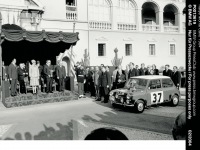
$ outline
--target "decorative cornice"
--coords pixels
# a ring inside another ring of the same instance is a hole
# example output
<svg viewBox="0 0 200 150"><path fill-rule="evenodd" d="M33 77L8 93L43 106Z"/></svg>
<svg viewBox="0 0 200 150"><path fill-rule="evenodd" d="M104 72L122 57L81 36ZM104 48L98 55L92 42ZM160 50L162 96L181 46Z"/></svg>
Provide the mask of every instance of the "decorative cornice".
<svg viewBox="0 0 200 150"><path fill-rule="evenodd" d="M104 37L100 37L95 39L98 41L108 41L108 39Z"/></svg>

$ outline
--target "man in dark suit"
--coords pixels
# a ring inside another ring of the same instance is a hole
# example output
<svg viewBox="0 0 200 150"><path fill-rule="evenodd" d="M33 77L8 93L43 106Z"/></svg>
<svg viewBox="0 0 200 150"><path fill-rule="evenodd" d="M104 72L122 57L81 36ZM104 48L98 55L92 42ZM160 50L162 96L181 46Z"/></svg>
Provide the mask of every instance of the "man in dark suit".
<svg viewBox="0 0 200 150"><path fill-rule="evenodd" d="M163 76L173 77L172 76L172 70L168 68L171 67L167 64L166 66L165 64L165 70L163 72Z"/></svg>
<svg viewBox="0 0 200 150"><path fill-rule="evenodd" d="M48 60L46 61L46 65L44 65L44 67L43 71L46 81L46 86L47 88L46 93L50 93L48 92L53 93L52 91L53 77L53 68L51 64L51 62L52 61Z"/></svg>
<svg viewBox="0 0 200 150"><path fill-rule="evenodd" d="M130 65L130 69L128 75L128 79L130 79L132 77L136 76L136 69L134 67L134 63L131 62L129 65Z"/></svg>
<svg viewBox="0 0 200 150"><path fill-rule="evenodd" d="M141 76L145 75L146 69L145 68L145 64L143 63L142 62L141 67L139 70L139 75Z"/></svg>
<svg viewBox="0 0 200 150"><path fill-rule="evenodd" d="M19 65L18 72L18 79L20 86L20 92L21 94L26 93L26 91L24 79L26 74L25 67L22 63Z"/></svg>
<svg viewBox="0 0 200 150"><path fill-rule="evenodd" d="M179 88L181 84L181 74L178 70L177 66L175 66L173 67L172 80L177 88L179 89Z"/></svg>
<svg viewBox="0 0 200 150"><path fill-rule="evenodd" d="M17 80L18 76L16 63L16 59L14 58L9 66L8 70L9 78L9 79L11 83L11 96L16 96L17 94Z"/></svg>
<svg viewBox="0 0 200 150"><path fill-rule="evenodd" d="M106 72L106 68L103 66L102 65L101 75L100 73L99 80L99 90L100 94L101 102L105 102L104 103L108 102L108 98L109 90L111 83L111 79L107 71Z"/></svg>
<svg viewBox="0 0 200 150"><path fill-rule="evenodd" d="M136 76L137 76L141 75L139 73L139 66L137 64L135 68L136 72Z"/></svg>
<svg viewBox="0 0 200 150"><path fill-rule="evenodd" d="M64 87L65 83L64 85L64 80L66 76L66 72L65 68L62 63L63 62L58 62L58 66L56 68L56 74L57 78L59 81L59 89L60 93L62 91L64 91Z"/></svg>

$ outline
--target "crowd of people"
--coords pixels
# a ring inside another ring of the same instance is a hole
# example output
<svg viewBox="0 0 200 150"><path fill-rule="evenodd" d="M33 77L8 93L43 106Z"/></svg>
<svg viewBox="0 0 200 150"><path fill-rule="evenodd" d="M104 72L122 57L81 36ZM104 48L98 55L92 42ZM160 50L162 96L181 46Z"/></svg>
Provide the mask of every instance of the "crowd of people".
<svg viewBox="0 0 200 150"><path fill-rule="evenodd" d="M43 92L49 93L53 93L53 89L52 84L53 86L53 81L57 82L59 87L59 92L64 91L64 80L66 77L66 72L65 67L64 67L62 62L58 62L58 64L54 66L52 65L50 60L47 60L45 65L42 66L38 60L36 63L36 60L31 60L31 63L27 62L26 64L24 63L20 63L18 67L16 64L17 60L13 59L11 63L8 67L5 66L3 61L3 67L2 71L3 75L3 82L6 82L10 85L6 86L9 89L7 90L11 89L11 91L10 95L15 97L18 93L17 88L18 83L19 85L19 93L24 94L22 93L27 93L26 85L27 86L28 85L32 88L32 92L33 94L37 94L39 89L40 90L45 89L46 86L46 90L42 91Z"/></svg>
<svg viewBox="0 0 200 150"><path fill-rule="evenodd" d="M128 79L135 76L152 75L159 75L160 71L157 69L155 64L154 63L151 67L150 65L146 67L144 63L142 63L140 69L139 66L131 62L127 65L125 70L123 70L121 66L116 67L114 71L112 72L110 71L110 67L108 66L104 66L102 63L100 67L96 66L95 68L93 67L88 67L84 68L84 67L81 63L77 62L75 66L76 76L77 76L78 88L79 98L84 98L85 93L90 92L92 98L94 98L98 101L100 101L106 103L108 102L108 98L109 91L114 89L123 88L125 84ZM179 71L177 66L174 66L172 71L167 63L163 72L161 72L163 76L169 76L172 80L177 88L179 88L181 84L181 72Z"/></svg>

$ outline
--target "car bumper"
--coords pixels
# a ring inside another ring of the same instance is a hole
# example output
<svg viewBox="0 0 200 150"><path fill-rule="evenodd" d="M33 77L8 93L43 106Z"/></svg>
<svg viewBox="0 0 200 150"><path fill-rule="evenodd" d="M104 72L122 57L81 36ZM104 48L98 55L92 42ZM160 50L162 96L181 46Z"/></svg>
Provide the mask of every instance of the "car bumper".
<svg viewBox="0 0 200 150"><path fill-rule="evenodd" d="M134 104L131 103L126 100L127 101L123 100L123 102L121 99L121 102L117 102L114 96L110 96L109 99L111 103L111 104L122 105L120 106L130 107L134 107Z"/></svg>

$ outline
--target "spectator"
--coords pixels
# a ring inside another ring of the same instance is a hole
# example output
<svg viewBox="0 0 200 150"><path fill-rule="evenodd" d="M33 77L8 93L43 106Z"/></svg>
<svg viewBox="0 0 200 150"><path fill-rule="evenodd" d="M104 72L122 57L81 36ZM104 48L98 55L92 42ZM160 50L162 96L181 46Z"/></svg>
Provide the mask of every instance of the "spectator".
<svg viewBox="0 0 200 150"><path fill-rule="evenodd" d="M86 93L90 92L89 85L89 79L88 81L89 77L88 79L89 73L89 67L86 67L85 71L84 74L85 72L85 77L84 77L86 81L84 84L84 93Z"/></svg>
<svg viewBox="0 0 200 150"><path fill-rule="evenodd" d="M112 91L113 90L117 88L116 85L116 77L118 69L118 67L115 67L115 70L113 71L111 83L112 87Z"/></svg>
<svg viewBox="0 0 200 150"><path fill-rule="evenodd" d="M9 78L9 79L11 83L11 96L16 96L17 94L17 81L18 75L16 63L16 59L14 58L9 66L8 70Z"/></svg>
<svg viewBox="0 0 200 150"><path fill-rule="evenodd" d="M108 72L106 72L106 68L104 67L102 67L102 71L99 77L99 90L100 94L101 102L105 102L104 103L108 102L108 100L109 88L111 83L110 78Z"/></svg>
<svg viewBox="0 0 200 150"><path fill-rule="evenodd" d="M157 69L155 64L152 65L153 75L159 75L159 70Z"/></svg>
<svg viewBox="0 0 200 150"><path fill-rule="evenodd" d="M26 75L25 66L21 63L19 66L18 70L17 68L18 74L18 79L20 86L20 93L22 94L26 93L25 82L24 80Z"/></svg>
<svg viewBox="0 0 200 150"><path fill-rule="evenodd" d="M179 89L179 88L181 84L181 74L178 70L177 66L175 66L173 67L172 80L177 88Z"/></svg>
<svg viewBox="0 0 200 150"><path fill-rule="evenodd" d="M128 79L130 79L132 77L136 76L136 69L134 67L134 63L131 62L129 65L130 69L128 75Z"/></svg>
<svg viewBox="0 0 200 150"><path fill-rule="evenodd" d="M172 70L168 68L171 67L167 64L166 66L165 64L165 70L163 72L163 76L167 76L172 77Z"/></svg>
<svg viewBox="0 0 200 150"><path fill-rule="evenodd" d="M91 132L91 133L86 136L85 140L128 140L128 138L120 131L116 129L112 128L98 128L100 129L96 129Z"/></svg>
<svg viewBox="0 0 200 150"><path fill-rule="evenodd" d="M52 91L53 77L53 68L51 64L51 62L52 61L48 60L46 61L46 65L44 65L44 67L43 72L45 76L47 89L46 92L48 93L50 93L48 92L53 93Z"/></svg>
<svg viewBox="0 0 200 150"><path fill-rule="evenodd" d="M77 75L78 89L79 98L85 98L84 96L84 92L83 94L84 90L84 84L85 80L84 75L84 67L81 65L77 70Z"/></svg>
<svg viewBox="0 0 200 150"><path fill-rule="evenodd" d="M126 76L123 74L121 69L119 70L118 70L116 78L116 81L117 89L122 88L124 87L126 80Z"/></svg>
<svg viewBox="0 0 200 150"><path fill-rule="evenodd" d="M137 76L141 75L139 73L139 66L137 64L135 69L136 71L136 76Z"/></svg>
<svg viewBox="0 0 200 150"><path fill-rule="evenodd" d="M33 94L36 94L37 92L37 86L39 86L39 75L40 77L39 73L39 69L37 65L36 66L36 61L34 60L30 61L32 62L32 64L29 69L30 82L30 86L31 85L33 90Z"/></svg>
<svg viewBox="0 0 200 150"><path fill-rule="evenodd" d="M95 90L94 77L94 67L91 67L88 74L88 78L89 88L91 95L92 98L95 98L96 94L95 95Z"/></svg>
<svg viewBox="0 0 200 150"><path fill-rule="evenodd" d="M58 86L59 84L59 92L64 91L65 86L65 82L64 81L66 77L66 72L65 67L64 67L62 62L58 62L58 66L56 68L56 75L59 82Z"/></svg>
<svg viewBox="0 0 200 150"><path fill-rule="evenodd" d="M174 140L186 140L187 131L186 126L186 114L187 113L183 112L177 116L172 130L172 133Z"/></svg>
<svg viewBox="0 0 200 150"><path fill-rule="evenodd" d="M141 67L139 70L139 74L140 76L145 75L146 69L145 68L145 64L143 63L142 62Z"/></svg>
<svg viewBox="0 0 200 150"><path fill-rule="evenodd" d="M153 73L153 71L150 65L146 68L148 69L145 71L145 75L152 75Z"/></svg>
<svg viewBox="0 0 200 150"><path fill-rule="evenodd" d="M97 66L95 67L94 80L95 87L96 95L95 93L96 97L96 100L99 101L100 100L99 95L99 87L98 83L100 72L99 67Z"/></svg>

